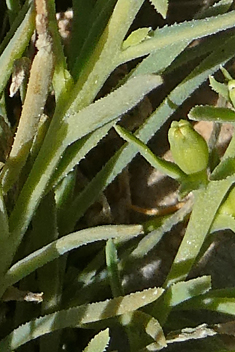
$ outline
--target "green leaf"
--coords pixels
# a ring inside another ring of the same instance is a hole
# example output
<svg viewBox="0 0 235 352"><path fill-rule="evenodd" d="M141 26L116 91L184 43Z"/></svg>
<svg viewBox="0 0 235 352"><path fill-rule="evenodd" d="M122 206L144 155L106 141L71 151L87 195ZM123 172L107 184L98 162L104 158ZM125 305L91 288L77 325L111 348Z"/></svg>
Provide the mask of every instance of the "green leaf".
<svg viewBox="0 0 235 352"><path fill-rule="evenodd" d="M99 128L86 136L83 137L68 147L62 156L60 161L57 167L54 171L53 175L46 189L49 190L57 185L63 178L67 176L70 171L84 158L89 151L96 147L99 142L106 136L109 131L113 126L114 122L113 121Z"/></svg>
<svg viewBox="0 0 235 352"><path fill-rule="evenodd" d="M0 222L1 226L0 235L1 240L5 241L8 239L9 235L9 231L8 216L5 204L4 199L2 192L2 190L0 187ZM0 256L1 254L1 248L0 250Z"/></svg>
<svg viewBox="0 0 235 352"><path fill-rule="evenodd" d="M234 27L234 23L235 11L231 11L231 12L213 17L200 20L194 20L177 24L171 26L167 26L160 29L156 29L150 39L140 43L139 45L130 47L120 53L119 65L120 64L131 60L148 54L155 51L163 48L167 46L189 40L190 41L207 35L214 34L225 29Z"/></svg>
<svg viewBox="0 0 235 352"><path fill-rule="evenodd" d="M226 84L216 81L214 77L213 76L209 76L210 85L211 87L215 92L223 97L228 101L229 101L229 97L228 88Z"/></svg>
<svg viewBox="0 0 235 352"><path fill-rule="evenodd" d="M235 233L235 218L228 214L217 214L210 230L210 233L227 229L229 229Z"/></svg>
<svg viewBox="0 0 235 352"><path fill-rule="evenodd" d="M202 309L211 310L220 313L231 315L235 315L235 295L234 288L228 288L222 289L213 290L201 296L192 298L188 301L182 303L177 309L195 310Z"/></svg>
<svg viewBox="0 0 235 352"><path fill-rule="evenodd" d="M133 107L149 92L161 84L162 80L159 76L149 75L144 76L138 76L129 80L122 86L104 98L97 101L80 111L67 116L64 121L67 128L67 134L64 142L66 146L71 144L75 141L100 127L101 127L115 119L131 109ZM145 84L143 86L143 79L145 80Z"/></svg>
<svg viewBox="0 0 235 352"><path fill-rule="evenodd" d="M82 0L77 1L73 1L73 10L74 14L72 30L71 36L71 40L69 44L69 67L71 67L73 76L77 79L84 66L88 60L99 40L101 35L104 30L111 15L117 0L101 0L97 1L91 0L85 2Z"/></svg>
<svg viewBox="0 0 235 352"><path fill-rule="evenodd" d="M151 27L147 27L149 28L140 28L132 32L123 43L122 48L124 50L129 47L132 46L138 45L140 43L150 38L150 36L149 34L151 30Z"/></svg>
<svg viewBox="0 0 235 352"><path fill-rule="evenodd" d="M156 11L160 13L164 19L166 18L168 7L168 0L150 0L150 1L154 7Z"/></svg>
<svg viewBox="0 0 235 352"><path fill-rule="evenodd" d="M35 19L35 12L32 5L31 5L20 26L17 19L18 27L15 31L14 35L3 52L0 57L0 65L1 69L0 82L0 93L2 92L11 74L14 62L16 59L20 58L28 44L32 35L34 29ZM29 5L27 2L22 10L23 14ZM22 18L22 13L20 13L18 18Z"/></svg>
<svg viewBox="0 0 235 352"><path fill-rule="evenodd" d="M155 341L151 345L152 349L149 351L156 351L160 350L166 346L166 340L161 326L157 320L150 315L145 313L141 311L134 311L121 316L119 320L126 329L128 337L128 341L130 346L130 351L138 350L143 351L142 348L146 347L147 352L150 345L150 342Z"/></svg>
<svg viewBox="0 0 235 352"><path fill-rule="evenodd" d="M210 178L212 179L210 180L221 180L226 178L226 177L234 175L235 167L235 157L225 157L214 170Z"/></svg>
<svg viewBox="0 0 235 352"><path fill-rule="evenodd" d="M105 330L101 331L96 335L92 339L89 343L87 347L82 351L84 352L104 352L106 349L108 345L110 340L109 334L109 330L108 328Z"/></svg>
<svg viewBox="0 0 235 352"><path fill-rule="evenodd" d="M77 113L66 117L62 124L57 126L52 126L49 130L45 138L39 154L35 162L31 172L19 196L18 200L10 218L11 238L11 242L12 258L24 234L27 227L51 177L66 147L87 134L112 121L116 121L116 118L130 109L135 105L150 91L161 83L160 77L151 75L146 77L145 85L142 84L142 77L135 77L106 97L99 100ZM8 265L10 258L4 260L6 264L3 267Z"/></svg>
<svg viewBox="0 0 235 352"><path fill-rule="evenodd" d="M187 229L176 256L165 284L167 287L176 282L184 280L189 273L201 249L206 237L209 232L219 207L229 189L235 180L234 175L224 180L218 181L211 181L206 189L195 192L195 202Z"/></svg>
<svg viewBox="0 0 235 352"><path fill-rule="evenodd" d="M128 256L127 261L132 259L135 258L141 258L148 254L149 250L150 251L158 244L165 234L171 230L173 226L183 221L187 215L191 212L192 208L192 204L193 205L191 201L189 201L180 209L169 217L168 217L164 220L163 221L162 225L157 229L144 236L140 241L137 246Z"/></svg>
<svg viewBox="0 0 235 352"><path fill-rule="evenodd" d="M112 292L113 297L116 297L124 294L123 288L122 288L120 276L118 266L118 260L117 251L114 243L112 239L108 239L106 246L105 253L106 251L106 260L107 268L109 276L110 284Z"/></svg>
<svg viewBox="0 0 235 352"><path fill-rule="evenodd" d="M233 2L233 0L220 0L219 2L215 3L207 8L203 10L198 12L194 17L195 19L209 17L214 16L227 12L231 6Z"/></svg>
<svg viewBox="0 0 235 352"><path fill-rule="evenodd" d="M152 288L140 292L132 293L126 296L116 298L102 302L87 304L66 310L59 311L31 321L19 327L0 342L0 348L1 352L10 352L29 341L30 341L43 335L57 330L69 327L81 327L86 324L118 316L138 309L157 300L160 297L164 290L160 288Z"/></svg>
<svg viewBox="0 0 235 352"><path fill-rule="evenodd" d="M206 106L199 106L193 107L190 111L188 115L191 120L200 121L210 121L222 123L227 122L234 123L235 121L235 112L231 109L227 108L217 107L205 105Z"/></svg>
<svg viewBox="0 0 235 352"><path fill-rule="evenodd" d="M180 304L185 301L190 299L193 297L201 295L207 292L211 289L211 285L212 285L210 276L204 276L184 282L179 282L175 284L174 284L166 291L165 300L170 307L174 307Z"/></svg>
<svg viewBox="0 0 235 352"><path fill-rule="evenodd" d="M164 325L171 310L178 305L185 301L189 300L193 297L203 295L211 289L211 276L203 276L184 282L179 282L170 286L164 293L161 297L160 300L150 306L149 309L154 316L160 321L161 325Z"/></svg>
<svg viewBox="0 0 235 352"><path fill-rule="evenodd" d="M215 50L194 69L169 95L155 111L145 122L140 128L135 135L145 143L158 131L167 120L186 99L191 95L193 91L197 89L203 81L207 79L209 75L218 70L222 62L226 62L230 58L234 56L233 47L235 44L235 37L231 37L220 46L217 46ZM82 216L86 210L94 201L102 190L110 184L113 180L134 157L136 154L136 148L130 144L122 147L107 163L84 190L75 199L71 208L67 213L67 218L70 225L69 229L72 229L77 220Z"/></svg>
<svg viewBox="0 0 235 352"><path fill-rule="evenodd" d="M108 225L106 226L101 226L87 229L72 233L53 242L32 253L15 264L9 269L5 276L6 283L7 287L12 285L35 270L49 262L74 249L86 244L101 240L105 240L111 238L130 239L138 235L142 232L142 225ZM3 286L0 290L4 290Z"/></svg>

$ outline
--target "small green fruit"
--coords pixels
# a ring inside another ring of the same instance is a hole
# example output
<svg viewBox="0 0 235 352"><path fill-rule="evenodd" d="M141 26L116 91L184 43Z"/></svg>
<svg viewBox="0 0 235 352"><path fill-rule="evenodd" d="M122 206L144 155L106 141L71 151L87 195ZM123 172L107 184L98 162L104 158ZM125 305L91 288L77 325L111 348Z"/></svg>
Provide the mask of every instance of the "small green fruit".
<svg viewBox="0 0 235 352"><path fill-rule="evenodd" d="M187 120L183 120L178 121L173 121L170 128L168 133L168 137L173 158L176 164L188 175L200 172L207 169L208 162L209 156L208 147L206 142L201 135L194 130L192 126Z"/></svg>

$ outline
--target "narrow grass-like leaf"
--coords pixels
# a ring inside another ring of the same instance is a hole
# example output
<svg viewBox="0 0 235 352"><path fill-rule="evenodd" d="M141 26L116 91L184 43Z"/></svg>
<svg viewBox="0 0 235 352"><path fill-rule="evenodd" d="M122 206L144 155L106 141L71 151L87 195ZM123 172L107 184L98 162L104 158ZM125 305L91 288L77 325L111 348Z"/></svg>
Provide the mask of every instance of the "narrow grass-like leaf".
<svg viewBox="0 0 235 352"><path fill-rule="evenodd" d="M214 49L217 45L221 45L222 42L226 42L231 36L231 33L226 31L222 31L218 36L210 36L205 38L201 41L198 41L197 45L190 46L185 49L173 62L170 66L166 67L166 69L164 73L168 74L172 74L175 70L179 69L185 65L187 66L190 62L194 62L195 59L205 58L207 54L208 55L212 53ZM174 47L174 45L171 46ZM176 43L175 46L177 45Z"/></svg>
<svg viewBox="0 0 235 352"><path fill-rule="evenodd" d="M19 12L21 7L20 5L20 1L18 0L10 0L6 1L6 3L8 11L9 22L12 23L16 17Z"/></svg>
<svg viewBox="0 0 235 352"><path fill-rule="evenodd" d="M205 294L207 292L211 289L211 276L203 276L184 282L179 282L169 287L164 293L159 301L159 305L157 302L148 308L155 317L160 321L161 325L164 325L171 310L176 306L194 297Z"/></svg>
<svg viewBox="0 0 235 352"><path fill-rule="evenodd" d="M169 217L167 217L159 228L153 231L148 234L142 239L140 241L135 249L128 256L127 261L136 258L141 258L146 255L147 255L149 251L153 249L166 233L170 231L174 225L178 224L178 223L183 221L187 215L191 212L192 208L192 201L189 201L180 209Z"/></svg>
<svg viewBox="0 0 235 352"><path fill-rule="evenodd" d="M8 286L12 285L38 268L72 250L86 244L91 243L95 241L101 240L105 240L112 238L131 239L131 238L139 235L142 231L142 225L111 225L107 225L83 230L76 232L63 237L51 243L32 253L15 264L9 269L5 277L7 287ZM1 289L5 289L2 286Z"/></svg>
<svg viewBox="0 0 235 352"><path fill-rule="evenodd" d="M56 206L53 192L50 192L41 202L33 219L32 224L31 240L37 249L45 245L57 239L58 238ZM41 304L41 315L43 315L54 312L59 308L62 289L61 270L59 260L55 260L37 270L38 288L39 292L43 292L43 301ZM60 341L58 334L53 334L40 339L40 350L44 352L57 351Z"/></svg>
<svg viewBox="0 0 235 352"><path fill-rule="evenodd" d="M223 97L228 101L229 101L229 97L228 88L226 84L216 81L214 77L212 76L210 76L209 79L211 88L217 93Z"/></svg>
<svg viewBox="0 0 235 352"><path fill-rule="evenodd" d="M227 229L229 229L235 233L235 218L230 215L226 214L217 214L210 230L210 233Z"/></svg>
<svg viewBox="0 0 235 352"><path fill-rule="evenodd" d="M145 58L142 61L131 73L131 77L134 76L141 74L160 73L164 71L165 69L169 67L172 62L186 47L190 42L189 40L185 40L176 44L172 44L170 45L155 51L151 53Z"/></svg>
<svg viewBox="0 0 235 352"><path fill-rule="evenodd" d="M199 65L195 69L192 73L183 80L169 95L150 117L146 121L140 128L135 135L145 143L152 137L184 101L198 88L200 84L207 79L209 75L218 70L222 63L228 61L234 54L232 47L235 45L235 39L233 36L220 46ZM122 147L109 161L90 183L75 199L71 208L67 214L68 223L70 224L70 232L77 220L83 215L86 210L94 201L102 190L111 182L134 157L136 154L136 148L130 144Z"/></svg>
<svg viewBox="0 0 235 352"><path fill-rule="evenodd" d="M174 283L185 279L189 273L197 257L206 237L209 232L217 211L227 192L235 180L234 176L220 181L211 181L208 185L207 189L198 191L195 194L196 197L194 206L187 229L171 268L170 272L165 283L167 287Z"/></svg>
<svg viewBox="0 0 235 352"><path fill-rule="evenodd" d="M162 80L159 76L149 75L144 76L139 76L135 77L119 88L104 98L95 102L77 113L70 115L64 120L67 125L67 135L64 142L68 145L91 132L120 116L131 109L134 106L149 92L161 84ZM145 80L145 84L143 86L143 79ZM79 122L79 130L77 127Z"/></svg>
<svg viewBox="0 0 235 352"><path fill-rule="evenodd" d="M79 1L82 5L82 10L78 8L78 13L75 12L74 20L75 22L72 28L72 36L70 46L69 59L70 66L72 70L73 77L78 78L79 74L82 70L84 65L88 62L90 56L107 24L117 0L102 0L96 1L93 10L88 13L84 15L84 4L83 0ZM83 26L84 19L86 22L85 26ZM75 5L75 11L79 4ZM77 50L77 55L74 56L74 54ZM79 27L78 31L75 29ZM77 37L79 32L79 38ZM88 18L85 17L88 15ZM77 3L76 1L73 3Z"/></svg>
<svg viewBox="0 0 235 352"><path fill-rule="evenodd" d="M185 301L190 299L193 297L201 295L207 292L211 289L211 277L209 276L203 276L184 282L179 282L171 286L167 291L165 298L170 307L174 307Z"/></svg>
<svg viewBox="0 0 235 352"><path fill-rule="evenodd" d="M156 10L156 11L160 13L164 19L166 18L168 7L168 0L150 0L150 1Z"/></svg>
<svg viewBox="0 0 235 352"><path fill-rule="evenodd" d="M69 94L73 86L73 80L70 73L67 69L66 59L64 53L63 46L61 40L61 36L58 29L58 24L56 18L55 0L48 0L47 3L48 8L49 28L52 39L53 44L54 62L54 72L52 82L55 95L56 103L56 110L60 110L65 104ZM59 123L59 121L54 122L55 119L53 119L53 123Z"/></svg>
<svg viewBox="0 0 235 352"><path fill-rule="evenodd" d="M32 224L33 229L31 235L34 239L33 241L36 247L36 248L40 248L58 239L58 235L56 213L56 206L54 198L54 194L51 192L43 199L33 219ZM59 301L59 297L61 293L61 285L59 271L59 264L56 260L49 263L39 270L38 270L37 274L39 282L39 290L44 292L45 298L42 304L42 314L50 313L55 309Z"/></svg>
<svg viewBox="0 0 235 352"><path fill-rule="evenodd" d="M128 337L128 341L130 346L130 351L137 351L135 350L145 351L145 346L147 349L151 341L154 341L152 345L155 349L150 349L150 351L156 351L160 350L166 346L166 340L161 326L157 320L151 316L141 311L134 311L123 315L118 319L121 323L126 329Z"/></svg>
<svg viewBox="0 0 235 352"><path fill-rule="evenodd" d="M21 57L22 54L27 46L32 35L34 29L35 19L35 9L31 6L21 24L17 29L13 37L3 52L0 57L0 65L1 69L0 82L0 94L5 86L11 74L13 66L15 60Z"/></svg>
<svg viewBox="0 0 235 352"><path fill-rule="evenodd" d="M221 0L211 6L210 7L198 12L194 18L196 19L208 17L214 16L227 12L231 6L233 2L233 0Z"/></svg>
<svg viewBox="0 0 235 352"><path fill-rule="evenodd" d="M84 158L86 154L96 146L102 138L104 138L112 127L115 121L109 123L92 132L92 133L82 138L68 147L62 157L53 175L47 188L49 190L54 187Z"/></svg>
<svg viewBox="0 0 235 352"><path fill-rule="evenodd" d="M2 187L4 192L7 193L19 176L21 170L25 164L38 126L41 115L42 115L52 77L54 65L54 58L51 39L48 28L48 9L45 9L45 13L43 13L46 19L43 23L41 19L42 14L40 13L36 15L36 29L38 33L38 37L36 44L38 51L34 58L30 72L30 75L25 99L17 130L10 154L2 171L1 176Z"/></svg>
<svg viewBox="0 0 235 352"><path fill-rule="evenodd" d="M84 138L86 139L77 142L68 148L63 156L61 161L57 168L48 188L50 189L51 185L55 185L73 169L76 164L78 164L81 159L97 144L99 140L103 138L111 127L112 123L110 124L110 128L108 124L99 129L95 131L90 135ZM151 54L139 64L135 70L134 69L130 77L133 77L140 74L146 74L157 73L165 69L175 58L187 45L188 41L174 45L170 46L158 51Z"/></svg>
<svg viewBox="0 0 235 352"><path fill-rule="evenodd" d="M164 27L155 31L153 36L150 39L143 42L136 46L127 48L127 49L122 51L119 55L119 64L132 60L132 59L146 55L156 50L180 41L193 40L207 35L214 34L220 31L230 28L234 27L234 21L235 11L228 12L229 13L201 20L193 20L191 21L173 25L168 27Z"/></svg>
<svg viewBox="0 0 235 352"><path fill-rule="evenodd" d="M54 171L59 161L61 156L68 145L95 129L108 123L127 111L137 104L147 93L160 84L161 81L158 76L147 76L145 85L142 84L142 77L137 77L131 80L106 97L97 101L93 104L82 110L79 115L75 114L65 119L62 126L58 126L56 131L56 126L49 130L46 136L42 147L31 172L20 194L15 207L10 218L10 228L12 233L11 240L11 248L12 252L5 255L13 257L15 251L21 240L37 206ZM5 263L3 268L9 265L12 258L2 258Z"/></svg>
<svg viewBox="0 0 235 352"><path fill-rule="evenodd" d="M97 44L95 49L89 59L86 63L72 92L68 98L68 102L66 108L68 115L72 114L91 103L93 101L112 71L119 65L117 59L122 43L131 24L144 1L145 0L118 0L108 23L101 36Z"/></svg>
<svg viewBox="0 0 235 352"><path fill-rule="evenodd" d="M164 290L161 288L153 288L140 292L132 293L129 295L108 300L101 302L89 304L66 310L59 311L45 316L29 322L16 329L4 339L0 343L0 350L3 352L10 352L29 341L51 332L68 327L81 327L86 324L121 315L138 309L157 300L160 297Z"/></svg>
<svg viewBox="0 0 235 352"><path fill-rule="evenodd" d="M10 29L2 41L0 45L0 54L2 54L4 50L9 43L11 39L14 35L17 29L20 25L24 19L30 7L31 5L32 7L33 0L26 0L24 4L18 14L18 15L14 21L11 25Z"/></svg>
<svg viewBox="0 0 235 352"><path fill-rule="evenodd" d="M235 112L231 109L227 108L217 107L206 105L202 106L199 106L193 107L190 111L188 115L191 120L200 121L210 121L223 123L227 122L234 123L235 121Z"/></svg>
<svg viewBox="0 0 235 352"><path fill-rule="evenodd" d="M121 282L118 267L118 262L117 251L112 239L109 239L106 244L106 260L110 283L111 288L113 297L117 297L124 294L123 289L121 285Z"/></svg>
<svg viewBox="0 0 235 352"><path fill-rule="evenodd" d="M200 297L195 297L190 300L186 302L184 302L178 307L175 308L179 309L196 310L200 309L211 310L220 313L231 315L235 315L235 303L234 290L235 289L231 288L230 289L218 290L212 290L208 293L205 294Z"/></svg>
<svg viewBox="0 0 235 352"><path fill-rule="evenodd" d="M96 335L94 337L89 343L87 347L82 351L84 352L104 352L106 349L109 343L110 338L109 335L109 329L108 329L101 331Z"/></svg>
<svg viewBox="0 0 235 352"><path fill-rule="evenodd" d="M94 8L95 2L94 0L89 0L85 2L82 0L73 1L73 16L72 29L71 29L68 52L68 59L70 68L73 66L74 62L80 53L85 40L89 32L92 22L91 23L92 12Z"/></svg>
<svg viewBox="0 0 235 352"><path fill-rule="evenodd" d="M1 226L0 235L1 240L6 241L9 235L9 230L8 217L6 208L2 192L1 187L0 189L0 222ZM1 249L0 251L1 253Z"/></svg>

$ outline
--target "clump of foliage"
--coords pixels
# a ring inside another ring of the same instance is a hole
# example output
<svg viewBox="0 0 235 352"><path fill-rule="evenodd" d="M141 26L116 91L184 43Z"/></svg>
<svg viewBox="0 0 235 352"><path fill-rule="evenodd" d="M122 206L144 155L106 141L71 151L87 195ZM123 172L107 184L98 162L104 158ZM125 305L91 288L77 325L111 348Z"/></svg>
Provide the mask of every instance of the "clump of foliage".
<svg viewBox="0 0 235 352"><path fill-rule="evenodd" d="M234 33L235 11L231 10L232 1L222 0L200 14L202 18L156 29L140 28L127 34L145 0L73 1L74 17L70 45L65 54L57 26L54 0L26 0L22 6L19 1L7 1L10 30L0 45L1 137L2 167L0 177L0 270L2 302L10 300L24 300L40 302L36 311L30 306L29 311L20 309L20 302L11 311L12 316L2 314L2 320L7 327L3 330L0 348L2 352L12 351L29 342L25 349L47 351L70 350L69 340L60 336L63 328L94 329L94 337L83 351L105 351L112 336L109 329L121 326L126 337L127 350L154 351L171 348L171 344L192 339L204 339L197 350L225 351L226 347L219 338L219 334L228 333L223 324L210 327L205 325L195 326L193 319L185 327L191 329L165 336L172 322L170 312L179 318L182 310L206 309L234 316L235 289L213 290L209 275L186 280L203 249L203 245L210 233L226 228L234 229L233 191L234 175L234 137L222 159L208 173L208 148L188 123L173 124L168 135L177 165L156 157L145 145L188 97L210 76L234 57L235 38ZM76 223L104 190L135 156L139 151L153 166L179 181L181 197L193 191L194 201L163 220L159 227L152 229L139 225L105 225L74 231ZM147 254L173 226L191 213L185 235L163 287L125 294L120 277L121 269L131 261ZM133 135L116 124L124 114L138 104L145 95L162 84L162 76L192 61L197 57L199 64L165 98ZM127 141L84 188L80 193L75 192L76 167L113 127ZM36 52L30 65L29 77L20 82L14 81L11 86L12 95L19 86L22 109L15 133L7 112L4 93L15 64L27 66L30 40L36 29ZM211 87L232 104L232 108L194 107L188 116L193 119L205 119L217 122L234 121L234 80L223 68L226 82L221 84L211 77ZM65 276L67 253L75 248L105 239L106 265L102 251L77 276L75 283ZM95 100L108 77L119 66L139 57L139 64L105 97ZM178 146L172 130L186 128L186 138L190 136L186 149ZM164 0L149 0L158 12L166 18L168 2ZM53 90L55 106L49 118L43 114L48 95ZM111 286L112 298L101 302L95 293L106 286ZM127 240L144 234L131 251L126 249ZM174 148L181 152L190 150L181 163ZM188 47L192 41L209 35L195 47ZM196 169L189 161L194 157L198 161ZM44 294L33 294L34 287ZM31 341L39 337L35 346Z"/></svg>

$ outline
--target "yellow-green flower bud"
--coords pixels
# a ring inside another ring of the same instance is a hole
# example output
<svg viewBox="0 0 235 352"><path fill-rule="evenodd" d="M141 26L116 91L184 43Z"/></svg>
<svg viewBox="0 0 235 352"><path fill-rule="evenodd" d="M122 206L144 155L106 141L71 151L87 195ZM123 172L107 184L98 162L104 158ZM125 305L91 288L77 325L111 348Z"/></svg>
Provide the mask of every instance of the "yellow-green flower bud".
<svg viewBox="0 0 235 352"><path fill-rule="evenodd" d="M206 142L201 135L194 130L192 126L187 120L183 120L178 121L173 121L170 128L168 133L168 137L173 158L176 164L187 174L192 174L197 173L201 171L206 170L208 163L209 156L208 147Z"/></svg>
<svg viewBox="0 0 235 352"><path fill-rule="evenodd" d="M225 214L233 216L235 219L235 187L233 187L231 191L229 193L227 197L220 207L218 212L220 213L218 214Z"/></svg>

